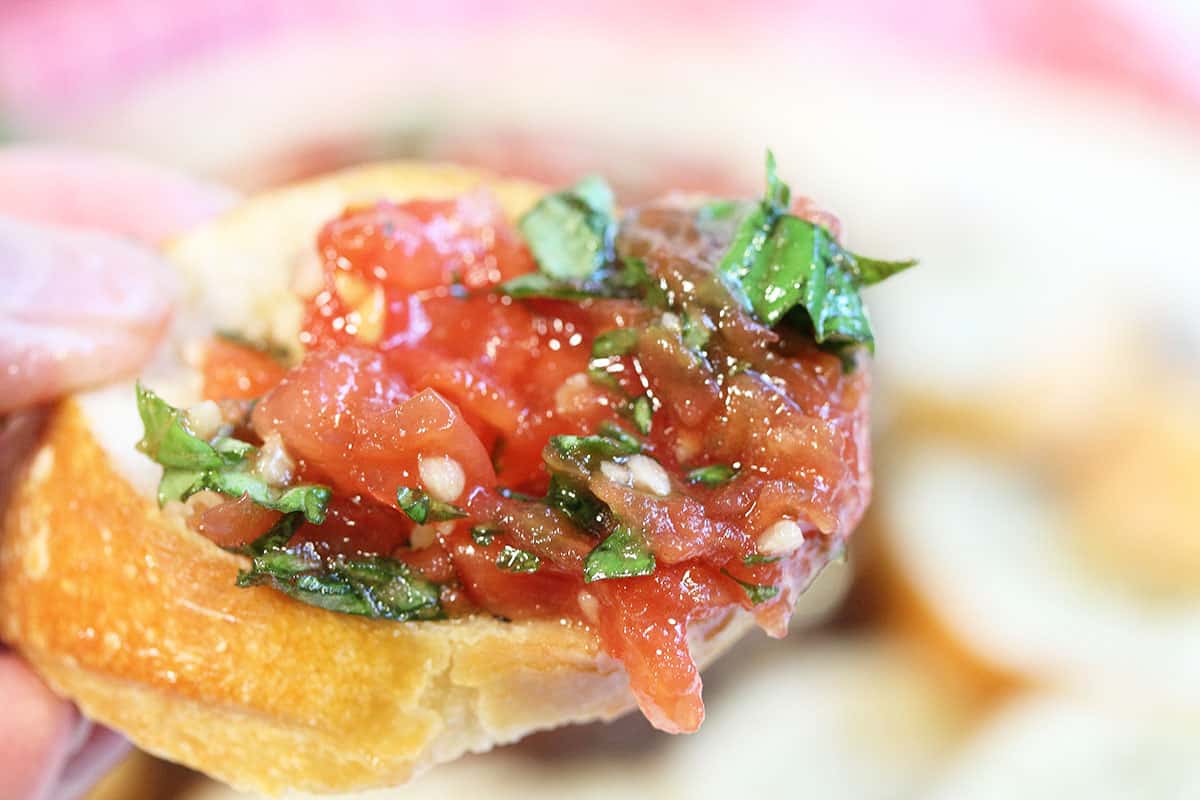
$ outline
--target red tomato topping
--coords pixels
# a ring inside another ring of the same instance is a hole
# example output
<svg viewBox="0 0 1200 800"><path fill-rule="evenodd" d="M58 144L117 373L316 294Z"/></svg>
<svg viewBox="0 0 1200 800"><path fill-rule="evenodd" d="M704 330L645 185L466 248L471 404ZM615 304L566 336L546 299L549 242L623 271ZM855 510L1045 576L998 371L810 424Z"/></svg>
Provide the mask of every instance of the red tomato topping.
<svg viewBox="0 0 1200 800"><path fill-rule="evenodd" d="M212 340L205 349L202 366L204 381L204 397L208 400L246 400L258 398L279 383L287 370L269 354L249 346L218 337Z"/></svg>
<svg viewBox="0 0 1200 800"><path fill-rule="evenodd" d="M302 524L295 537L337 555L390 555L440 585L443 614L485 612L509 618L566 618L594 628L605 650L624 664L641 707L656 727L675 732L695 730L704 717L699 674L688 648L688 626L736 607L750 610L769 634L783 635L796 597L842 543L863 512L869 492L865 369L845 374L839 361L799 334L764 329L732 303L715 310L687 296L713 258L690 213L671 207L650 208L617 242L625 257L638 257L676 297L671 313L630 300L518 301L492 291L496 284L535 269L530 254L489 195L478 192L452 200L385 203L349 210L326 226L317 241L325 269L322 290L307 300L303 361L284 374L245 348L217 343L206 365L207 394L215 399L259 397L250 421L257 437L279 436L303 481L326 483L335 491L324 525ZM633 431L633 399L653 412L636 459L581 465L562 461L546 443L557 434L588 435L613 422ZM644 539L657 564L649 575L584 582L585 563L618 520ZM278 516L238 500L205 512L199 527L222 544L239 544L260 534ZM550 484L549 462L602 509L597 518L576 517L541 499ZM467 518L418 525L396 506L400 486L457 506ZM598 335L623 328L630 345L594 364L591 351ZM719 485L687 482L689 470L723 464L737 474ZM702 322L705 344L696 345L683 320Z"/></svg>
<svg viewBox="0 0 1200 800"><path fill-rule="evenodd" d="M244 496L236 499L218 504L199 513L194 522L195 528L217 544L230 547L237 546L258 538L280 519L281 513L264 508L254 502L248 497Z"/></svg>
<svg viewBox="0 0 1200 800"><path fill-rule="evenodd" d="M420 459L447 456L455 460L464 473L464 489L494 486L495 478L488 452L454 405L431 389L414 392L381 353L368 349L349 347L312 353L256 405L251 421L259 435L279 434L291 455L301 461L307 474L331 481L337 493L349 496L367 495L386 506L395 506L397 487L421 485Z"/></svg>

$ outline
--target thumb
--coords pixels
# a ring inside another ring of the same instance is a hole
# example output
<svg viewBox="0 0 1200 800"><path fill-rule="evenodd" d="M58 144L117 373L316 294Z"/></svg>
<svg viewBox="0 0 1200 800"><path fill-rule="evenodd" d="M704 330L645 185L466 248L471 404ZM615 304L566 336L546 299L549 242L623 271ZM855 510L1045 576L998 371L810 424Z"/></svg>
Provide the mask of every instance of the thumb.
<svg viewBox="0 0 1200 800"><path fill-rule="evenodd" d="M0 414L133 372L150 356L168 321L171 307L170 272L159 255L152 249L105 234L15 221L0 217L0 284L6 288L0 299Z"/></svg>

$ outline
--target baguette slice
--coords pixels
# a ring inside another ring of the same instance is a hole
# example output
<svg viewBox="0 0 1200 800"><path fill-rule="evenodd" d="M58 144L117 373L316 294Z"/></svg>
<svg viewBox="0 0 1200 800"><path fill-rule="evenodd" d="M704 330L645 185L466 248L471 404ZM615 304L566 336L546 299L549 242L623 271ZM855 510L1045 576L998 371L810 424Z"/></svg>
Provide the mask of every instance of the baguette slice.
<svg viewBox="0 0 1200 800"><path fill-rule="evenodd" d="M483 616L448 621L399 623L344 616L302 604L266 588L237 589L234 579L243 562L189 529L179 515L159 509L153 498L160 469L133 449L140 434L132 382L69 398L47 417L40 442L18 473L0 536L0 638L19 650L56 691L76 702L87 715L126 734L144 750L202 771L239 788L275 794L291 789L322 793L401 784L428 767L556 725L614 717L634 707L626 675L583 626L558 621L506 622ZM398 163L352 170L264 195L167 248L179 270L182 311L144 380L175 405L199 400L200 376L187 362L190 349L217 330L233 330L295 348L301 309L291 289L313 268L318 227L351 203L456 195L483 185L514 218L539 198L541 187L453 167ZM699 663L708 663L752 626L748 614L732 610L693 626L692 647Z"/></svg>

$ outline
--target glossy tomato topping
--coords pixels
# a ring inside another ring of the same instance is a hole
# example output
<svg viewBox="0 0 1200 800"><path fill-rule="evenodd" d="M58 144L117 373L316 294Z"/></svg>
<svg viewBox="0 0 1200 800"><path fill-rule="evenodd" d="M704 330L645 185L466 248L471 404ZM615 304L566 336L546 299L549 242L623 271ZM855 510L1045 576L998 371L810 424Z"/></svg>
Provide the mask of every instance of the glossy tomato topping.
<svg viewBox="0 0 1200 800"><path fill-rule="evenodd" d="M640 706L657 728L693 732L703 719L700 675L689 648L689 628L738 608L748 609L771 635L782 636L797 596L844 542L868 502L867 377L863 367L849 371L802 332L762 327L709 280L722 246L697 226L694 208L667 203L633 211L624 218L615 247L622 257L642 262L666 300L656 304L634 299L516 299L496 287L536 268L528 248L488 194L476 191L453 200L388 203L350 209L324 227L316 243L324 265L322 289L307 301L303 360L286 371L258 352L215 342L205 365L206 395L217 400L259 398L248 421L258 440L281 443L289 476L330 486L334 492L322 524L301 524L294 538L341 557L386 556L441 588L441 614L488 613L509 619L564 618L593 628L605 650L624 664ZM203 512L197 526L223 545L243 544L260 535L280 515L252 507L243 498ZM607 574L590 559L620 529L645 553L635 574ZM581 456L566 444L616 425L633 449Z"/></svg>

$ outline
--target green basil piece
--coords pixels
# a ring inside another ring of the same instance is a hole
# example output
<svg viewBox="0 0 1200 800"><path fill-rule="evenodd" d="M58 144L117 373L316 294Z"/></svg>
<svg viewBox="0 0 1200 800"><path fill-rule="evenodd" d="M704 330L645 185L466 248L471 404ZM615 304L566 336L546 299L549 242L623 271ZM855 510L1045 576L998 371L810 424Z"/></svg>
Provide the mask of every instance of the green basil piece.
<svg viewBox="0 0 1200 800"><path fill-rule="evenodd" d="M553 472L545 501L547 505L558 510L568 517L577 527L596 536L603 533L611 523L611 512L607 505L601 501L580 481L574 480L558 472Z"/></svg>
<svg viewBox="0 0 1200 800"><path fill-rule="evenodd" d="M758 605L772 599L778 595L780 591L779 587L768 585L760 585L746 582L736 578L723 569L722 571L725 575L735 581L745 592L753 605Z"/></svg>
<svg viewBox="0 0 1200 800"><path fill-rule="evenodd" d="M782 558L779 556L769 556L761 554L752 554L744 557L742 562L747 566L753 566L778 562Z"/></svg>
<svg viewBox="0 0 1200 800"><path fill-rule="evenodd" d="M842 248L825 228L789 214L790 188L777 177L773 154L767 153L767 193L763 200L741 220L731 244L718 269L725 282L751 313L766 326L775 326L796 307L804 310L811 322L814 337L819 345L861 344L873 349L873 332L858 289L915 265L916 261L890 262L862 258Z"/></svg>
<svg viewBox="0 0 1200 800"><path fill-rule="evenodd" d="M516 573L534 573L540 568L541 560L537 555L511 546L505 545L495 561L497 567Z"/></svg>
<svg viewBox="0 0 1200 800"><path fill-rule="evenodd" d="M497 487L496 492L502 497L508 499L512 499L524 502L537 502L542 499L505 487Z"/></svg>
<svg viewBox="0 0 1200 800"><path fill-rule="evenodd" d="M532 272L517 277L499 286L500 293L519 299L552 299L576 301L610 296L602 284L575 284L557 280L541 272Z"/></svg>
<svg viewBox="0 0 1200 800"><path fill-rule="evenodd" d="M569 190L545 196L519 220L518 225L541 271L552 278L563 280L583 280L614 259L613 246L616 232L615 203L611 189L599 177L588 177Z"/></svg>
<svg viewBox="0 0 1200 800"><path fill-rule="evenodd" d="M737 474L737 470L730 466L721 464L715 464L692 469L685 474L685 481L691 484L699 484L710 487L718 486L728 482Z"/></svg>
<svg viewBox="0 0 1200 800"><path fill-rule="evenodd" d="M419 576L403 562L381 557L322 559L310 543L296 548L268 550L252 559L251 570L239 572L236 585L244 587L265 585L307 604L342 613L400 621L416 619L427 620L441 617L439 590L437 585Z"/></svg>
<svg viewBox="0 0 1200 800"><path fill-rule="evenodd" d="M562 435L550 437L550 445L563 457L579 462L590 463L596 459L600 460L632 455L641 452L641 445L627 433L621 432L625 435L618 438L606 435L590 435L586 436Z"/></svg>
<svg viewBox="0 0 1200 800"><path fill-rule="evenodd" d="M217 469L240 460L244 457L233 453L221 454L209 443L190 432L187 427L185 413L167 403L156 394L138 382L136 386L137 407L144 429L143 437L137 444L137 449L165 467L194 470Z"/></svg>
<svg viewBox="0 0 1200 800"><path fill-rule="evenodd" d="M635 436L628 432L615 423L607 421L600 425L598 429L601 436L605 437L619 443L624 448L628 449L630 454L641 452L641 443Z"/></svg>
<svg viewBox="0 0 1200 800"><path fill-rule="evenodd" d="M704 323L703 319L696 318L689 314L684 313L681 320L682 328L682 339L686 347L694 351L703 351L711 336L711 331Z"/></svg>
<svg viewBox="0 0 1200 800"><path fill-rule="evenodd" d="M589 366L587 374L590 380L594 383L605 388L619 393L623 391L619 381L614 374L610 373L607 369L607 363L603 360L592 362Z"/></svg>
<svg viewBox="0 0 1200 800"><path fill-rule="evenodd" d="M618 328L601 333L594 339L592 349L592 358L604 358L625 355L631 352L637 344L638 336L638 330L631 328Z"/></svg>
<svg viewBox="0 0 1200 800"><path fill-rule="evenodd" d="M652 426L653 406L650 399L647 395L641 395L633 400L630 406L630 415L638 431L643 435L647 435L651 432Z"/></svg>
<svg viewBox="0 0 1200 800"><path fill-rule="evenodd" d="M470 534L474 543L483 546L489 546L494 542L495 536L499 535L502 531L499 527L491 525L475 525L470 530Z"/></svg>
<svg viewBox="0 0 1200 800"><path fill-rule="evenodd" d="M607 579L643 576L653 572L656 565L655 559L641 534L628 526L618 525L608 537L603 541L587 556L584 566L584 580L588 583Z"/></svg>
<svg viewBox="0 0 1200 800"><path fill-rule="evenodd" d="M317 485L300 485L282 489L271 486L255 474L245 471L225 470L205 473L203 487L231 497L249 496L251 500L260 506L285 513L302 512L308 521L314 524L322 524L332 493L328 487Z"/></svg>
<svg viewBox="0 0 1200 800"><path fill-rule="evenodd" d="M584 279L561 279L540 271L519 276L497 287L496 292L518 299L551 299L577 301L592 299L640 299L644 304L654 307L667 307L666 294L660 281L651 277L645 264L641 259L628 259L624 261L604 265Z"/></svg>
<svg viewBox="0 0 1200 800"><path fill-rule="evenodd" d="M248 460L256 448L246 442L228 437L220 437L209 443L191 433L186 426L184 412L173 407L139 383L136 388L138 408L144 427L144 434L137 447L164 467L157 494L159 506L174 501L183 501L200 491L210 490L232 497L248 496L258 505L287 514L299 511L313 524L323 524L332 493L328 487L317 485L300 485L282 489L273 486L248 469Z"/></svg>
<svg viewBox="0 0 1200 800"><path fill-rule="evenodd" d="M397 488L397 501L399 508L403 511L416 523L437 522L464 518L468 515L464 510L454 505L433 499L427 492L402 486Z"/></svg>
<svg viewBox="0 0 1200 800"><path fill-rule="evenodd" d="M199 470L165 469L158 490L158 499L160 506L175 500L183 501L200 491L209 490L234 498L247 496L259 506L284 513L301 512L312 524L323 524L332 492L328 487L317 485L300 485L282 489L270 485L253 473L238 467L214 470Z"/></svg>

